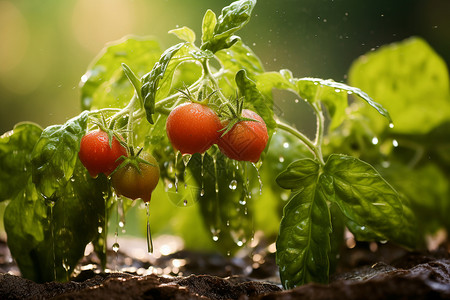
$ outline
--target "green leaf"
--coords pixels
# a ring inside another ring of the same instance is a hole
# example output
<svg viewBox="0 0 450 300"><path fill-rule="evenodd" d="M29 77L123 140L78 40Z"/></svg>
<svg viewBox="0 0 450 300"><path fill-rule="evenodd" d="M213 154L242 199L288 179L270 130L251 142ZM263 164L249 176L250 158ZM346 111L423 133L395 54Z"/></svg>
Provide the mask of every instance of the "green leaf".
<svg viewBox="0 0 450 300"><path fill-rule="evenodd" d="M350 225L349 227L357 229L354 233L365 239L368 237L361 233L367 229L371 236L376 236L385 240L393 239L396 242L405 244L405 246L414 247L410 242L414 240L414 232L404 226L404 206L398 194L382 177L372 166L356 158L342 155L332 154L327 161L320 181L328 188L324 189L329 200L336 203L346 217L359 227Z"/></svg>
<svg viewBox="0 0 450 300"><path fill-rule="evenodd" d="M13 130L7 132L0 137L0 165L2 166L0 169L0 201L2 201L13 198L26 186L31 173L30 172L30 165L31 153L42 132L42 128L35 124L31 123L19 123L14 126Z"/></svg>
<svg viewBox="0 0 450 300"><path fill-rule="evenodd" d="M204 44L208 41L212 39L214 34L214 29L217 23L216 15L215 14L212 10L208 9L205 14L203 19L202 26L202 44Z"/></svg>
<svg viewBox="0 0 450 300"><path fill-rule="evenodd" d="M335 128L341 124L345 117L345 110L348 104L347 99L347 94L353 94L358 96L366 102L372 107L376 109L378 113L385 117L392 124L392 120L387 110L381 105L373 100L368 94L357 88L349 86L345 84L317 78L302 78L297 80L297 86L299 95L304 99L312 103L319 100L323 102L326 106L332 119L331 129Z"/></svg>
<svg viewBox="0 0 450 300"><path fill-rule="evenodd" d="M87 72L82 76L81 85L81 105L83 109L95 109L107 107L124 107L133 95L134 91L123 72L121 64L124 63L134 70L138 76L142 76L157 62L162 51L158 43L154 38L148 37L137 37L129 36L115 42L108 44L89 66Z"/></svg>
<svg viewBox="0 0 450 300"><path fill-rule="evenodd" d="M443 59L421 38L414 37L406 40L381 47L377 50L366 54L357 59L352 65L349 72L349 81L351 85L356 86L364 90L382 104L390 113L395 123L395 127L390 130L397 133L422 134L426 133L444 121L450 119L450 85L448 69ZM369 117L372 126L377 134L386 130L386 126L365 108L361 107L361 112Z"/></svg>
<svg viewBox="0 0 450 300"><path fill-rule="evenodd" d="M63 125L55 125L47 127L42 133L31 154L32 172L33 182L36 186L37 190L45 196L49 198L53 196L56 191L65 186L72 175L78 155L81 139L86 132L88 112L84 111L80 115L69 120Z"/></svg>
<svg viewBox="0 0 450 300"><path fill-rule="evenodd" d="M237 73L240 69L245 69L249 76L251 76L262 73L264 72L264 68L260 60L254 53L251 48L246 45L241 41L238 42L228 49L219 51L215 54L218 59L223 67L228 70L233 74Z"/></svg>
<svg viewBox="0 0 450 300"><path fill-rule="evenodd" d="M244 105L249 106L255 110L263 119L267 126L270 136L276 126L276 123L273 117L273 105L272 98L264 98L257 88L256 83L249 79L246 74L246 70L240 70L236 75L235 79L240 95L245 98Z"/></svg>
<svg viewBox="0 0 450 300"><path fill-rule="evenodd" d="M52 203L43 199L30 181L23 191L8 206L5 213L5 226L8 236L8 245L14 258L17 262L23 276L36 282L61 281L67 281L79 260L83 257L86 244L93 240L97 233L99 224L104 223L105 202L104 198L109 187L106 177L100 176L95 179L91 178L82 164L78 159L71 180L62 188Z"/></svg>
<svg viewBox="0 0 450 300"><path fill-rule="evenodd" d="M5 210L4 219L5 230L8 237L8 246L12 255L17 263L23 277L35 281L39 281L39 277L41 271L33 257L36 246L44 241L44 232L47 222L47 206L36 190L34 185L31 181L31 176L28 176L27 180L22 187L22 192L17 194L8 205Z"/></svg>
<svg viewBox="0 0 450 300"><path fill-rule="evenodd" d="M180 39L189 43L194 43L196 38L195 33L193 30L185 26L180 28L174 29L169 31L170 34L174 34L175 35Z"/></svg>
<svg viewBox="0 0 450 300"><path fill-rule="evenodd" d="M146 111L147 119L153 125L153 119L152 115L154 114L156 93L157 93L159 81L163 78L168 67L170 62L176 53L182 48L185 43L179 43L167 49L161 56L160 60L156 63L151 71L142 78L142 86L141 93L144 100L144 106Z"/></svg>
<svg viewBox="0 0 450 300"><path fill-rule="evenodd" d="M309 282L327 283L329 272L329 253L331 249L330 240L331 224L330 213L324 195L323 190L319 183L319 165L311 159L302 159L291 164L288 170L280 175L276 181L293 188L290 202L285 206L283 217L281 221L279 235L276 242L277 248L276 260L280 270L281 282L285 289L290 289Z"/></svg>
<svg viewBox="0 0 450 300"><path fill-rule="evenodd" d="M252 11L256 3L256 0L240 0L232 3L228 6L223 8L221 14L217 19L212 37L210 31L211 26L214 22L211 13L206 13L208 24L204 20L203 30L208 33L202 37L202 41L201 50L209 50L215 53L220 50L231 47L238 39L233 34L247 24L250 19Z"/></svg>

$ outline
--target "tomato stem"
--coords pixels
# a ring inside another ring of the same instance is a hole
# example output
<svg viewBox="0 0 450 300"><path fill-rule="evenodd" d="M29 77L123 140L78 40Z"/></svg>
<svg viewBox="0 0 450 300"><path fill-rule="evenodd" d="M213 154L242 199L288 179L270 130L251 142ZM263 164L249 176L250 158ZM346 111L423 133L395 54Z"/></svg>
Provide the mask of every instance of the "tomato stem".
<svg viewBox="0 0 450 300"><path fill-rule="evenodd" d="M308 150L310 150L323 166L325 163L323 159L322 153L320 145L317 145L302 133L293 127L282 122L278 120L276 122L276 127L289 133L296 137L307 146Z"/></svg>

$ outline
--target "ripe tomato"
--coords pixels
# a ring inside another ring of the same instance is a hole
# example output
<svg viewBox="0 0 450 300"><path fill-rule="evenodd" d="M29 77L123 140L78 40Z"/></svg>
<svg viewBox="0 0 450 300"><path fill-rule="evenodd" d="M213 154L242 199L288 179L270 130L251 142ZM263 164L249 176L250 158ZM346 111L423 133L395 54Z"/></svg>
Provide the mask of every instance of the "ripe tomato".
<svg viewBox="0 0 450 300"><path fill-rule="evenodd" d="M245 108L242 112L242 117L249 118L257 121L241 121L235 124L232 129L218 139L217 144L221 152L229 158L240 161L248 161L256 163L259 159L261 154L265 148L268 141L268 134L266 125L263 119L256 113ZM229 121L225 121L223 125L225 127Z"/></svg>
<svg viewBox="0 0 450 300"><path fill-rule="evenodd" d="M111 183L117 194L124 196L133 200L140 198L145 202L149 202L151 199L151 194L158 184L160 172L158 163L154 157L150 153L143 152L140 156L141 159L150 163L150 165L138 160L140 158L130 158L131 162L122 167L119 167L111 176Z"/></svg>
<svg viewBox="0 0 450 300"><path fill-rule="evenodd" d="M220 120L216 113L211 109L205 105L197 103L185 103L172 110L167 119L166 126L166 131L169 139L173 147L178 150L183 154L203 153L212 146L220 135L219 130L222 128Z"/></svg>
<svg viewBox="0 0 450 300"><path fill-rule="evenodd" d="M114 136L110 148L108 134L101 130L95 130L88 133L81 139L80 150L78 154L80 160L86 168L91 176L95 178L99 173L103 173L108 176L122 162L117 161L120 156L127 156L127 151L125 147L121 145L119 141Z"/></svg>

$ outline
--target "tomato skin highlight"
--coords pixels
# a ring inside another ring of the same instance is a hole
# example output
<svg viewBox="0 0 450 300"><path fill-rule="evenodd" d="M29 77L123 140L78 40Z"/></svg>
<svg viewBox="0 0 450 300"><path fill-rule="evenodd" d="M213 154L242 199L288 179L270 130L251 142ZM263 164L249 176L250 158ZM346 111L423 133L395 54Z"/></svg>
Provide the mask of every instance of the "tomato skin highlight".
<svg viewBox="0 0 450 300"><path fill-rule="evenodd" d="M95 130L88 133L81 139L79 155L80 160L86 168L91 176L95 178L100 173L104 173L107 177L113 172L120 163L120 161L116 161L122 156L127 156L127 150L114 136L110 148L108 134L101 130Z"/></svg>
<svg viewBox="0 0 450 300"><path fill-rule="evenodd" d="M166 129L167 135L173 147L174 148L184 154L204 153L207 150L214 144L220 135L219 131L222 127L220 120L216 113L211 109L205 105L197 103L185 103L174 108L169 115L166 122Z"/></svg>
<svg viewBox="0 0 450 300"><path fill-rule="evenodd" d="M240 161L247 161L255 163L260 159L261 154L264 150L268 141L268 134L266 125L263 119L256 113L245 108L242 112L243 117L252 119L257 121L241 121L235 124L231 130L217 140L217 144L221 152L229 158ZM223 128L227 125L229 121L224 121Z"/></svg>
<svg viewBox="0 0 450 300"><path fill-rule="evenodd" d="M149 202L151 199L151 194L158 184L160 173L159 165L155 158L150 154L146 152L142 152L140 157L153 165L151 165L139 162L140 173L134 165L128 164L116 170L111 176L111 183L116 192L117 195L124 196L133 200L141 198L145 202Z"/></svg>

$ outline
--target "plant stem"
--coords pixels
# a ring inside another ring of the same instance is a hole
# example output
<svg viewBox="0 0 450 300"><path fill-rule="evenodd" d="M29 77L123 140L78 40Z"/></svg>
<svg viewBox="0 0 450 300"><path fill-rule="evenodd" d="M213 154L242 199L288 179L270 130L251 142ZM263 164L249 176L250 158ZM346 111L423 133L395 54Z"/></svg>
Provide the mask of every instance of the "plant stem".
<svg viewBox="0 0 450 300"><path fill-rule="evenodd" d="M307 137L296 129L291 126L284 123L278 120L277 120L276 124L278 129L284 130L285 131L291 134L296 137L304 143L311 152L312 152L322 165L325 165L321 151L320 145L318 146L314 143Z"/></svg>
<svg viewBox="0 0 450 300"><path fill-rule="evenodd" d="M325 121L320 101L315 101L312 106L315 112L317 121L317 125L316 136L314 144L318 157L319 161L324 165L325 163L323 159L322 150L321 146L322 146L324 134L324 126Z"/></svg>

